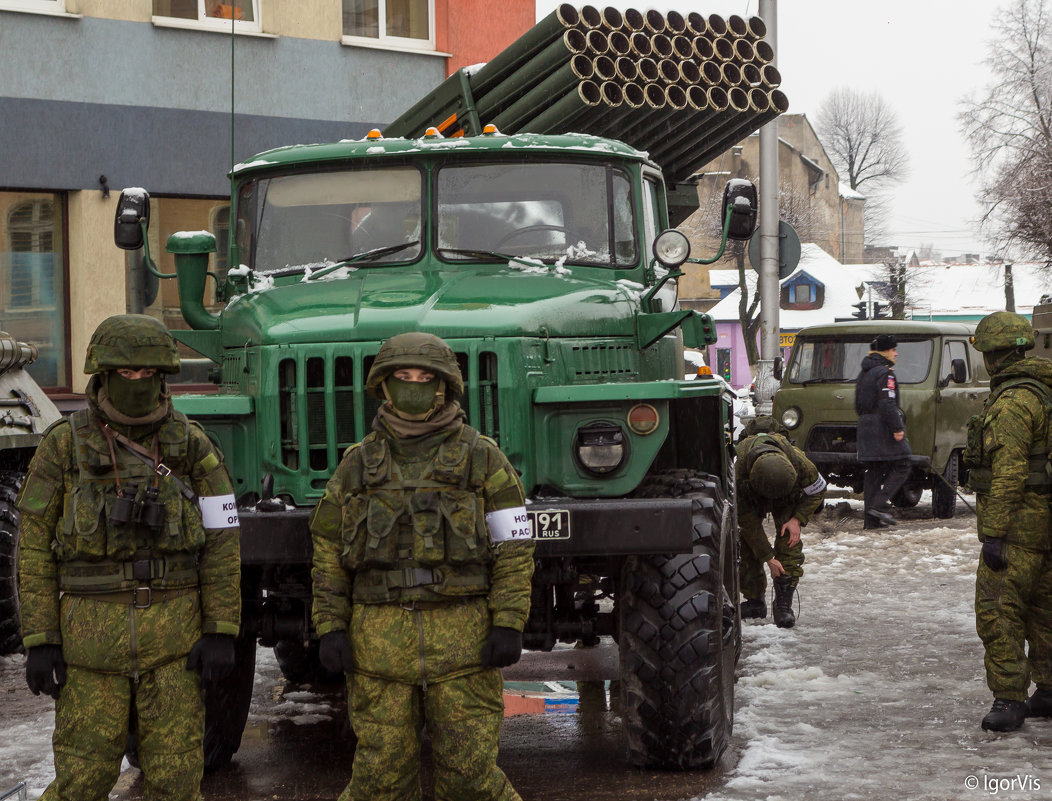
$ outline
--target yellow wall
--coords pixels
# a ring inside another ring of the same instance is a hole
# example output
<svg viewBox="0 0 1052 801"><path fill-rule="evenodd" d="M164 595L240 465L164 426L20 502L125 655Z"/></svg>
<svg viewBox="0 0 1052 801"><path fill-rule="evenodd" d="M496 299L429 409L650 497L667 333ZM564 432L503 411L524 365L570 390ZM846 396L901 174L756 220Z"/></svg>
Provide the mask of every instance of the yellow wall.
<svg viewBox="0 0 1052 801"><path fill-rule="evenodd" d="M100 237L96 233L101 230L112 231L118 193L113 191L108 199L103 199L101 191L80 191L68 193L69 251L71 255L69 283L71 377L73 392L83 392L87 381L83 368L87 345L94 330L100 322L109 316L126 313L125 270L125 252L115 247L112 236Z"/></svg>

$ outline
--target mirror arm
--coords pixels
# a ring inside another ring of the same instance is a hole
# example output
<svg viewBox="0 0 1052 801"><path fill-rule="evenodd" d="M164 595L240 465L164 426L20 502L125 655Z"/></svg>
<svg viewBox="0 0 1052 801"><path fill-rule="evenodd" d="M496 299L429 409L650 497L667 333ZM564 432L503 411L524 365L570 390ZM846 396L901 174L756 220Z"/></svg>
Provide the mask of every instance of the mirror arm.
<svg viewBox="0 0 1052 801"><path fill-rule="evenodd" d="M652 287L642 296L640 301L641 309L647 312L651 311L651 301L655 294L662 288L664 284L670 280L685 276L684 272L677 270L669 270L663 278ZM654 268L652 263L651 268L652 273Z"/></svg>
<svg viewBox="0 0 1052 801"><path fill-rule="evenodd" d="M733 207L728 206L725 216L722 232L720 247L715 255L709 259L701 259L687 258L686 261L694 264L707 265L715 263L722 258L727 245L730 222L733 212Z"/></svg>
<svg viewBox="0 0 1052 801"><path fill-rule="evenodd" d="M158 271L149 251L147 228L147 222L145 217L140 219L139 223L142 229L144 258L144 265L151 274L158 278L164 279L177 277L177 273L166 274Z"/></svg>

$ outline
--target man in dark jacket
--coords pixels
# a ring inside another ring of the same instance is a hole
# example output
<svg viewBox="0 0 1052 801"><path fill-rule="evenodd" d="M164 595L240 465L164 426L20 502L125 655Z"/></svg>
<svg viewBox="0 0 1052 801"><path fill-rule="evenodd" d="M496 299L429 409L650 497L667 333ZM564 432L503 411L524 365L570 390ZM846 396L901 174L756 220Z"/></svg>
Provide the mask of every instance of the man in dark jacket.
<svg viewBox="0 0 1052 801"><path fill-rule="evenodd" d="M871 344L871 350L863 360L855 389L855 409L859 417L857 431L857 457L865 466L864 487L864 528L871 529L894 525L896 521L887 511L890 501L903 485L908 477L911 469L909 458L911 451L905 433L904 416L900 407L897 380L893 368L897 358L897 342L892 334L879 334Z"/></svg>

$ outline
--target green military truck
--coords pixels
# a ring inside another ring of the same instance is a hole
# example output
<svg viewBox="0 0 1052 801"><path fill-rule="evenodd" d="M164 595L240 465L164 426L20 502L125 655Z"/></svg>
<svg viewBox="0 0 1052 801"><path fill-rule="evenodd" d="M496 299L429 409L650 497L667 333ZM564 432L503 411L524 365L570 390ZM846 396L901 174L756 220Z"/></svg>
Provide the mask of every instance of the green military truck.
<svg viewBox="0 0 1052 801"><path fill-rule="evenodd" d="M37 359L38 352L36 346L20 342L6 332L0 332L0 656L17 653L22 650L18 609L17 579L18 513L14 503L29 462L47 427L62 415L25 368Z"/></svg>
<svg viewBox="0 0 1052 801"><path fill-rule="evenodd" d="M732 729L734 668L739 648L736 519L730 449L732 394L712 376L684 381L684 347L704 347L716 340L711 319L677 304L677 281L691 251L686 236L671 228L699 207L694 171L788 108L762 19L562 5L483 67L461 69L383 130L359 140L275 149L233 168L227 276L215 276L218 314L203 305L212 235L199 232L172 236L182 314L191 329L172 333L213 362L217 392L175 400L223 447L236 489L242 530L244 624L236 673L208 699L207 762L220 765L236 751L250 701L256 641L273 647L286 677L317 676L317 641L311 626L311 544L306 520L346 448L367 434L378 403L364 392L365 379L382 341L395 334L419 329L442 336L457 354L465 381L464 406L471 424L497 441L522 476L538 549L525 647L546 650L561 642L589 646L611 636L619 647L622 721L631 762L670 770L713 766L727 746ZM729 183L715 228L745 240L755 228L755 190L746 180ZM148 197L142 190L124 194L117 215L117 244L134 249L146 241Z"/></svg>
<svg viewBox="0 0 1052 801"><path fill-rule="evenodd" d="M237 672L209 706L208 761L220 764L237 749L251 691L255 641L274 647L285 674L298 679L318 669L311 623L311 543L306 520L346 448L367 434L379 403L364 392L365 379L381 343L395 333L422 329L442 336L458 355L467 390L462 401L472 425L496 440L522 475L538 547L531 613L523 637L527 649L551 649L557 642L593 644L606 634L619 641L624 723L632 759L640 764L674 768L711 766L723 751L731 733L734 667L739 640L736 532L729 449L732 397L712 376L683 381L683 346L702 347L716 339L708 316L677 308L674 280L690 249L684 236L668 226L662 174L645 154L619 142L585 135L486 134L452 141L433 135L413 140L383 137L272 150L235 169L231 216L236 222L222 312L215 316L201 303L213 235L200 232L172 236L183 315L193 329L172 333L214 362L218 394L178 395L176 406L201 423L223 450L236 488L242 532L244 625ZM149 205L145 191L125 191L118 207L118 244L141 247ZM751 207L731 194L725 219Z"/></svg>
<svg viewBox="0 0 1052 801"><path fill-rule="evenodd" d="M856 415L854 407L854 384L870 343L880 332L894 335L898 342L898 359L895 368L914 470L892 503L900 507L916 506L924 489L931 489L933 516L950 519L956 510L957 487L967 480L960 456L966 444L966 425L970 416L980 411L989 390L989 379L980 355L968 342L975 326L958 323L885 320L835 323L804 328L798 333L773 404L774 414L790 431L790 435L832 484L862 492L864 470L856 455Z"/></svg>

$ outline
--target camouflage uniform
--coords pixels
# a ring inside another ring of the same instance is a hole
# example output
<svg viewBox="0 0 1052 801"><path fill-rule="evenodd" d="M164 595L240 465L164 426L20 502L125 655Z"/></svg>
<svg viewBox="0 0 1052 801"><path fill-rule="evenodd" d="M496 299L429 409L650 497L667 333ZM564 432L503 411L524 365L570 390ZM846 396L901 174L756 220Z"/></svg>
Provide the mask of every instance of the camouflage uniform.
<svg viewBox="0 0 1052 801"><path fill-rule="evenodd" d="M419 733L425 724L433 744L435 801L507 800L520 798L496 763L503 708L501 671L483 668L483 646L495 626L521 632L528 614L534 545L524 522L519 536L495 543L485 517L501 510L517 510L525 517L523 488L516 472L494 442L464 423L458 403L451 401L443 406L450 420L418 436L402 437L383 420L393 404L383 406L371 433L345 453L311 519L314 550L314 624L322 638L333 632L347 632L354 664L348 678L350 716L358 739L351 779L340 801L401 801L421 798ZM454 397L463 391L454 356L442 340L422 334L408 334L390 339L383 347L405 346L410 364L446 372ZM373 393L394 369L381 348L368 384ZM431 345L442 352L437 363L422 365L417 354Z"/></svg>
<svg viewBox="0 0 1052 801"><path fill-rule="evenodd" d="M1033 346L1033 335L1023 336L1016 355L1011 348L998 347L991 364L992 343L986 341L984 323L1017 323L1028 331L1030 323L1016 314L998 313L981 321L973 341L977 349L983 350L991 373L991 394L981 416L975 417L969 427L969 445L964 462L970 467L969 484L976 493L978 536L984 547L977 571L975 603L976 629L984 644L987 683L995 698L1015 702L1026 701L1031 679L1041 691L1052 691L1052 559L1050 553L1052 522L1049 506L1052 484L1047 470L1049 450L1052 446L1049 413L1052 402L1052 361L1022 355L1022 350ZM995 725L987 726L984 720L984 728L1011 730Z"/></svg>
<svg viewBox="0 0 1052 801"><path fill-rule="evenodd" d="M106 371L117 365L179 370L174 341L159 322L134 314L107 319L89 345L86 373L96 373L88 384L88 408L52 425L31 462L17 505L21 513L19 571L23 641L27 651L58 645L68 674L57 694L54 741L55 777L42 799L105 800L118 777L132 714L138 720L138 752L148 799L197 800L203 768L203 707L197 675L186 668L185 659L204 634L236 636L239 625L239 531L236 525L206 528L196 502L188 499L170 478L161 477L104 433L103 424L154 453L202 500L232 495L233 489L220 454L197 424L173 410L162 379L160 403L148 424L125 424L106 394ZM113 522L119 487L150 513L149 522Z"/></svg>
<svg viewBox="0 0 1052 801"><path fill-rule="evenodd" d="M743 544L739 569L741 592L746 599L763 599L766 589L765 563L774 557L780 562L791 579L798 580L803 574L804 555L802 541L790 548L787 537L779 533L786 522L795 517L803 528L823 502L826 483L817 469L803 453L780 434L759 434L742 440L736 447L735 477L736 481L739 533ZM756 460L772 450L784 454L792 464L797 476L795 486L783 497L771 500L751 484L749 474ZM773 515L776 533L773 549L763 529L763 520L769 512Z"/></svg>

